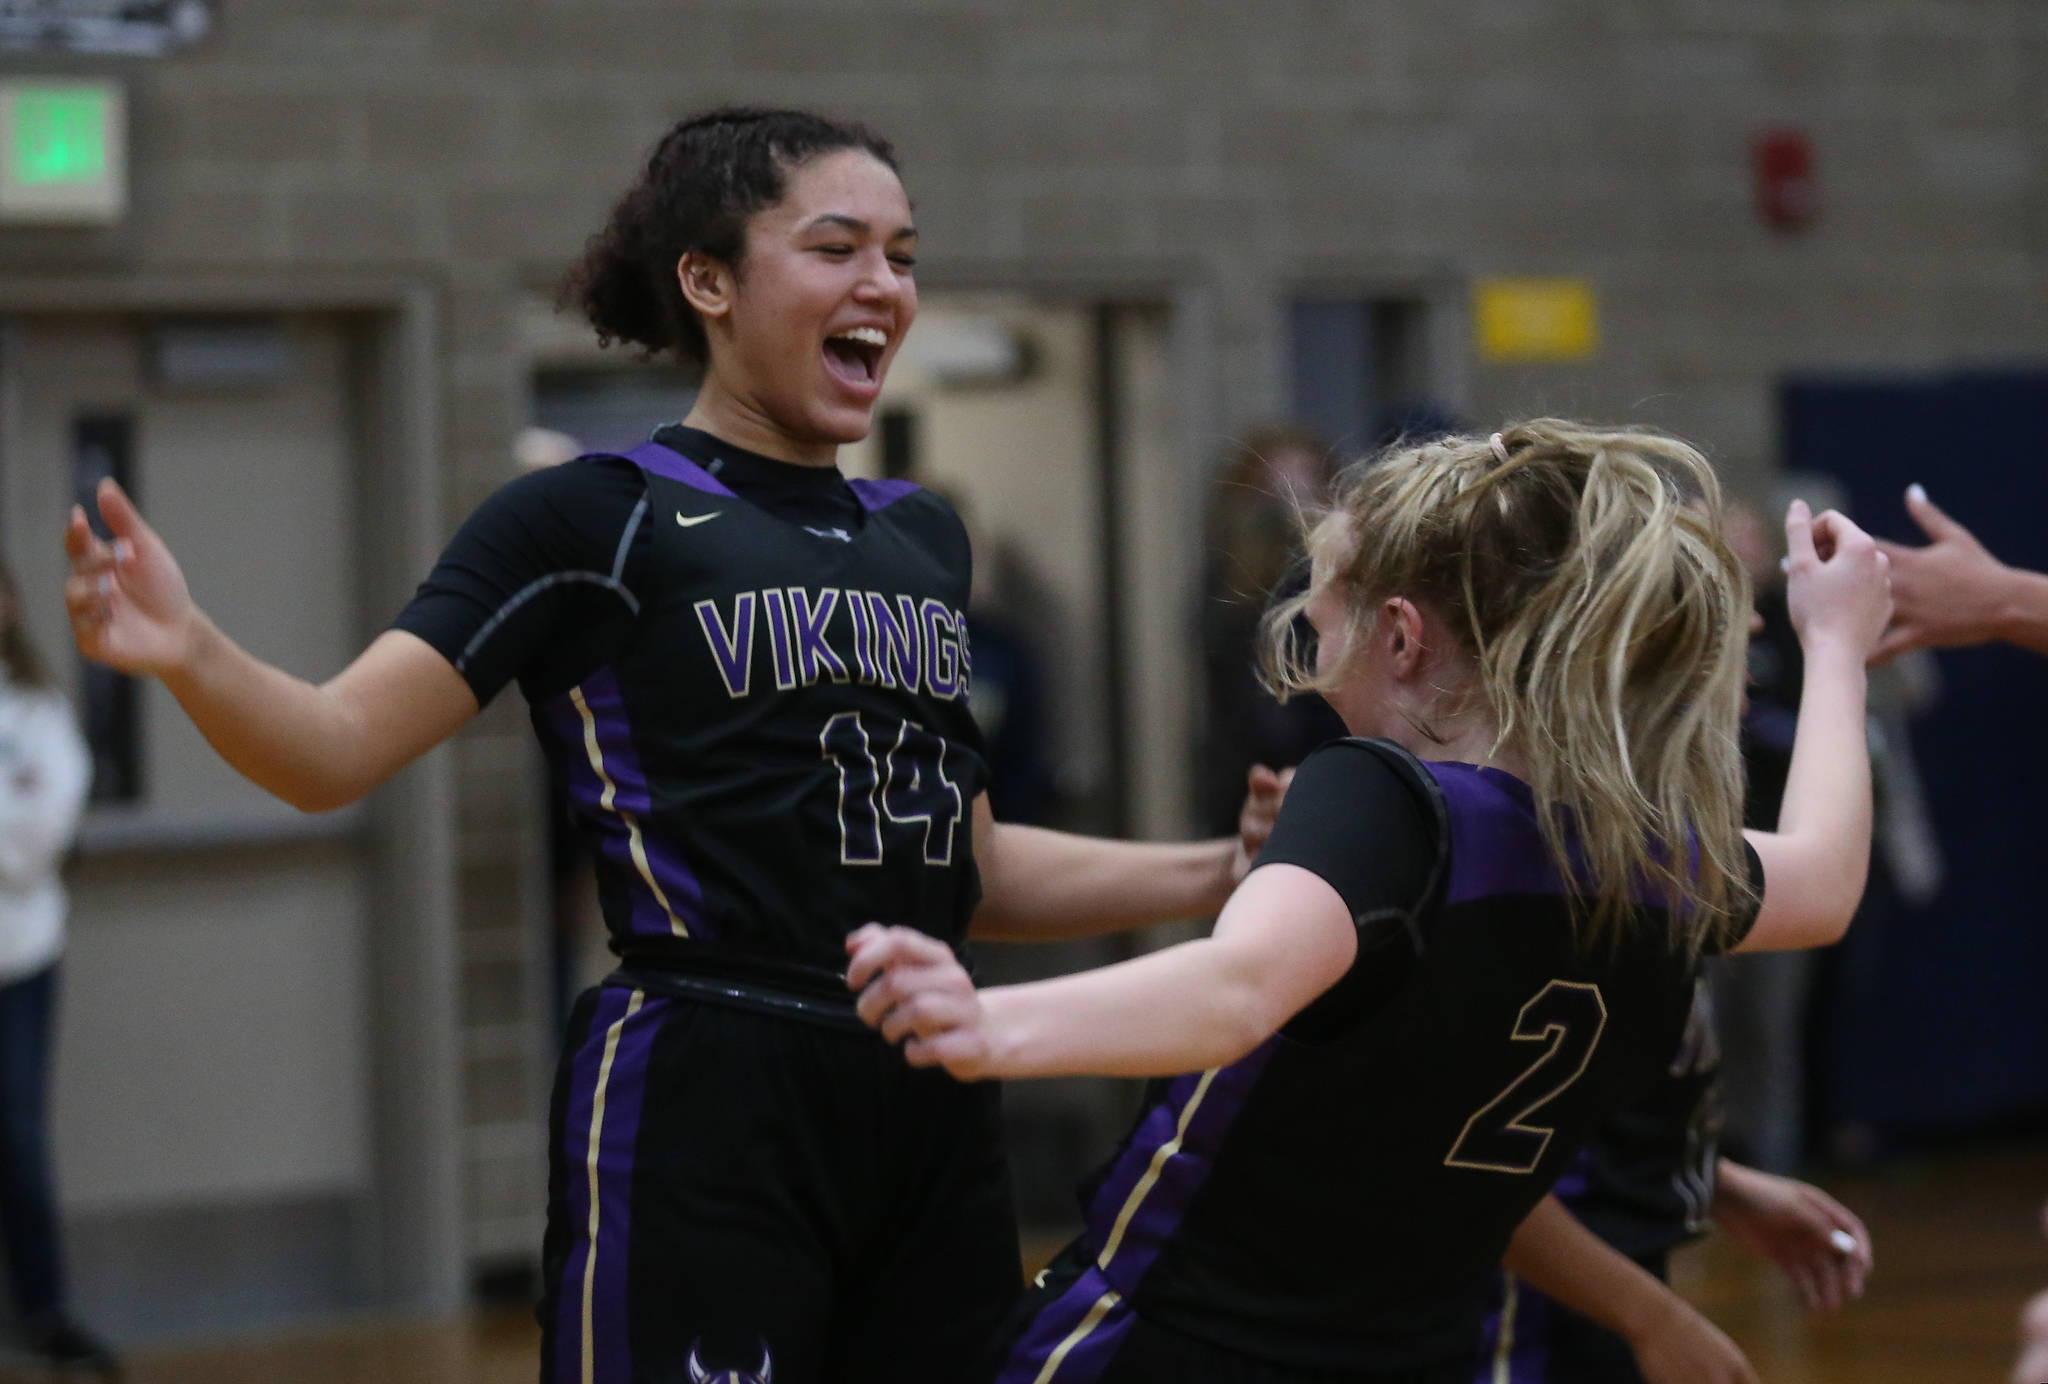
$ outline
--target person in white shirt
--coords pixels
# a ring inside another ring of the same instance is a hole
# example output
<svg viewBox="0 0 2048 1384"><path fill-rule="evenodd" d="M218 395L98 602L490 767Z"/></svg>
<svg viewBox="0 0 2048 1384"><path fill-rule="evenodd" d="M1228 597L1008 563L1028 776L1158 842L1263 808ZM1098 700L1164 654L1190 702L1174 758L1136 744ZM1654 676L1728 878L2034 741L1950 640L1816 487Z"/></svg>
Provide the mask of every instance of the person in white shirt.
<svg viewBox="0 0 2048 1384"><path fill-rule="evenodd" d="M58 966L63 949L67 901L58 870L77 830L91 775L90 759L66 698L53 684L21 624L12 575L0 563L0 1234L16 1321L26 1347L52 1365L85 1367L111 1377L118 1369L112 1355L73 1319L69 1310L49 1153L47 1119Z"/></svg>

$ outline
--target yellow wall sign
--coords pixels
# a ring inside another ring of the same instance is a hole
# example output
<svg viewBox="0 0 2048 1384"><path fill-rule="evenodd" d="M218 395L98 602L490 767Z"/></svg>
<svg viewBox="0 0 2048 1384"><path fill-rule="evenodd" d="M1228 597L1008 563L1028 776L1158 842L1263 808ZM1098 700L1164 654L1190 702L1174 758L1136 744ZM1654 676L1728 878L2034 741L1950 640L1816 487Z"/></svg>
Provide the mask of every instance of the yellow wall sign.
<svg viewBox="0 0 2048 1384"><path fill-rule="evenodd" d="M1474 334L1481 359L1497 362L1562 362L1589 359L1597 350L1599 333L1596 295L1589 281L1566 278L1503 278L1478 281L1474 290Z"/></svg>

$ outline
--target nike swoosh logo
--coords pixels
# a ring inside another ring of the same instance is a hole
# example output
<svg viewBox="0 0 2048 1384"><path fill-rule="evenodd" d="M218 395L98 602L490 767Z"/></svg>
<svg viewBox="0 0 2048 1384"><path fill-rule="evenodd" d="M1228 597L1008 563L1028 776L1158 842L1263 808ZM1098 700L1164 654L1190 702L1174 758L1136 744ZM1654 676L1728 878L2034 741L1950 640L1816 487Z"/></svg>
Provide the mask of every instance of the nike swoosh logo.
<svg viewBox="0 0 2048 1384"><path fill-rule="evenodd" d="M678 511L675 516L678 525L686 528L698 525L719 517L722 511L711 511L692 517L686 517Z"/></svg>

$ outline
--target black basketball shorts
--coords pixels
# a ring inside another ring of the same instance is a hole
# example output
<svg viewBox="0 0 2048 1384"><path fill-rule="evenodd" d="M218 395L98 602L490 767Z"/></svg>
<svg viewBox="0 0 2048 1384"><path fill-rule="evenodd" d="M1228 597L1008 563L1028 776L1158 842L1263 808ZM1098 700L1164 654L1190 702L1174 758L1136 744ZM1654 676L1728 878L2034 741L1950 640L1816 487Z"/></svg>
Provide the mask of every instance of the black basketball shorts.
<svg viewBox="0 0 2048 1384"><path fill-rule="evenodd" d="M1019 1256L996 1086L959 1084L940 1070L914 1071L878 1035L606 984L581 996L572 1019L552 1101L549 1211L544 1256L542 1384L758 1384L962 1384L1020 1296Z"/></svg>

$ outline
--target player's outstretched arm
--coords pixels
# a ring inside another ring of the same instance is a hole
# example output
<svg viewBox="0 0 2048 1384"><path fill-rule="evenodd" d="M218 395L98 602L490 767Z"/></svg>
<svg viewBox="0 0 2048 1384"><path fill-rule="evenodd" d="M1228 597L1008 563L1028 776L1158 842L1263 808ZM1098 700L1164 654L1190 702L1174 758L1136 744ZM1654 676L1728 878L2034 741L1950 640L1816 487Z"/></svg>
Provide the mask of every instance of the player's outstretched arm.
<svg viewBox="0 0 2048 1384"><path fill-rule="evenodd" d="M1628 1340L1647 1384L1757 1384L1757 1377L1739 1347L1663 1282L1595 1236L1553 1196L1546 1196L1518 1229L1504 1257L1504 1267L1542 1292Z"/></svg>
<svg viewBox="0 0 2048 1384"><path fill-rule="evenodd" d="M1872 538L1833 510L1816 518L1797 500L1787 513L1788 601L1806 660L1800 714L1777 831L1745 833L1764 866L1765 889L1756 922L1737 950L1786 950L1828 945L1842 937L1861 897L1868 868L1872 826L1872 793L1866 723L1866 662L1890 615L1888 563Z"/></svg>
<svg viewBox="0 0 2048 1384"><path fill-rule="evenodd" d="M1873 1261L1870 1237L1861 1220L1834 1198L1809 1184L1759 1171L1723 1158L1717 1166L1713 1211L1715 1221L1753 1251L1777 1264L1787 1274L1809 1311L1836 1311L1845 1300L1860 1297Z"/></svg>
<svg viewBox="0 0 2048 1384"><path fill-rule="evenodd" d="M849 978L862 1019L903 1047L912 1066L942 1066L961 1080L1072 1075L1157 1076L1204 1070L1243 1058L1347 972L1357 952L1352 916L1335 889L1308 869L1277 863L1253 872L1227 903L1212 935L1106 967L1049 980L977 991L946 945L911 928L868 926L849 935Z"/></svg>
<svg viewBox="0 0 2048 1384"><path fill-rule="evenodd" d="M1035 942L1083 937L1216 913L1248 870L1272 828L1292 773L1256 766L1250 771L1238 837L1188 843L1156 843L1111 840L994 821L985 794L975 802L976 852L984 896L970 927L976 940Z"/></svg>
<svg viewBox="0 0 2048 1384"><path fill-rule="evenodd" d="M1909 649L1974 645L2003 640L2037 652L2048 653L2048 575L2011 568L1990 554L1968 529L1937 508L1917 483L1906 491L1905 506L1931 542L1918 548L1880 540L1880 548L1890 559L1895 607L1892 625L1873 654L1873 663L1881 663Z"/></svg>
<svg viewBox="0 0 2048 1384"><path fill-rule="evenodd" d="M194 603L173 555L114 482L104 480L95 499L114 540L102 541L93 534L82 509L74 507L64 537L72 568L65 595L76 643L84 656L127 673L158 677L218 753L242 775L301 810L322 812L351 803L460 727L478 710L475 697L459 673L425 642L405 632L385 632L342 673L321 686L310 683L250 656L217 628Z"/></svg>

